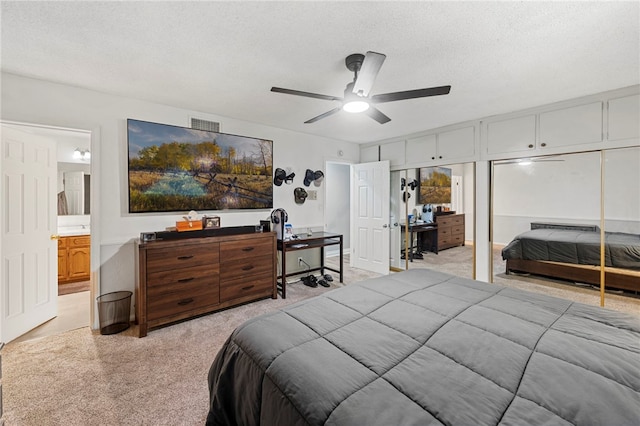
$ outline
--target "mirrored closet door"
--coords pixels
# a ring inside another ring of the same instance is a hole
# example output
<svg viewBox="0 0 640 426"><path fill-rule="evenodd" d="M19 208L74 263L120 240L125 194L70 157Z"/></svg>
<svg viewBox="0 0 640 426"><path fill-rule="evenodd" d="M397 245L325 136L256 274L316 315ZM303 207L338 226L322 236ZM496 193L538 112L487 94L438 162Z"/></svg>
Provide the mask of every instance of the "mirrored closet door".
<svg viewBox="0 0 640 426"><path fill-rule="evenodd" d="M603 169L603 227L605 231L604 237L607 248L605 252L605 274L604 287L607 294L626 295L637 299L640 293L640 147L632 147L606 150L602 152Z"/></svg>
<svg viewBox="0 0 640 426"><path fill-rule="evenodd" d="M493 280L497 283L513 286L587 303L604 305L605 294L638 294L640 279L640 193L637 188L640 177L640 147L492 162L492 210Z"/></svg>
<svg viewBox="0 0 640 426"><path fill-rule="evenodd" d="M419 167L391 172L390 263L391 270L400 270L418 268L429 268L468 278L474 278L474 187L474 163L466 163L435 167Z"/></svg>

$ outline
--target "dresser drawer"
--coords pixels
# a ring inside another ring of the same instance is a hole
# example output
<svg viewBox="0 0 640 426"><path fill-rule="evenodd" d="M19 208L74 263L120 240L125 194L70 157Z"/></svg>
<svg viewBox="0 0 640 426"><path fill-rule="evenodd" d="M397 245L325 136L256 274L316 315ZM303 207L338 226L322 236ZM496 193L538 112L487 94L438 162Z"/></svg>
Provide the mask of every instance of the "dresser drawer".
<svg viewBox="0 0 640 426"><path fill-rule="evenodd" d="M219 267L217 263L215 264L203 265L190 268L181 268L169 270L150 272L147 273L147 286L151 287L164 285L172 283L185 283L197 280L202 278L215 277L217 281Z"/></svg>
<svg viewBox="0 0 640 426"><path fill-rule="evenodd" d="M459 215L438 216L436 221L439 227L440 226L446 226L463 225L464 223L464 215L461 214Z"/></svg>
<svg viewBox="0 0 640 426"><path fill-rule="evenodd" d="M441 228L439 226L438 231L438 240L440 240L442 238L446 238L450 237L452 233L452 229L451 227Z"/></svg>
<svg viewBox="0 0 640 426"><path fill-rule="evenodd" d="M459 225L455 225L451 227L451 234L454 235L464 235L464 227Z"/></svg>
<svg viewBox="0 0 640 426"><path fill-rule="evenodd" d="M274 266L272 254L255 256L249 258L232 260L233 261L224 261L221 267L220 278L222 282L239 278L244 278L250 276L267 272L272 274Z"/></svg>
<svg viewBox="0 0 640 426"><path fill-rule="evenodd" d="M272 271L271 271L257 275L253 275L249 278L239 279L223 282L221 282L220 291L220 301L223 302L247 296L263 294L263 295L268 296L272 294L274 284Z"/></svg>
<svg viewBox="0 0 640 426"><path fill-rule="evenodd" d="M147 271L151 272L171 270L179 268L188 268L201 265L212 265L218 263L219 257L218 244L212 244L204 248L199 248L195 246L173 247L152 249L147 251Z"/></svg>
<svg viewBox="0 0 640 426"><path fill-rule="evenodd" d="M252 258L261 254L273 252L273 239L263 237L236 241L224 242L220 243L220 259L226 264L229 260Z"/></svg>
<svg viewBox="0 0 640 426"><path fill-rule="evenodd" d="M445 247L451 245L462 245L464 239L463 236L457 235L450 235L441 239L439 236L438 242L439 248L441 247Z"/></svg>
<svg viewBox="0 0 640 426"><path fill-rule="evenodd" d="M201 278L185 283L178 283L156 287L149 287L147 295L148 319L152 320L171 315L179 314L190 310L207 306L219 304L219 287L217 277L215 279L209 278Z"/></svg>
<svg viewBox="0 0 640 426"><path fill-rule="evenodd" d="M456 215L452 217L451 218L451 224L455 226L463 226L464 224L464 215Z"/></svg>

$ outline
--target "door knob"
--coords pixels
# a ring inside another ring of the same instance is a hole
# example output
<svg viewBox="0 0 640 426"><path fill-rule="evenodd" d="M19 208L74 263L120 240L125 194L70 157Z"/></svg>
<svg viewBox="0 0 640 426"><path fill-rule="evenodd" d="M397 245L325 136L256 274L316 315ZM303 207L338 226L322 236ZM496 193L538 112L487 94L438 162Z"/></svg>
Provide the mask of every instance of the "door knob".
<svg viewBox="0 0 640 426"><path fill-rule="evenodd" d="M56 234L52 234L50 237L51 240L58 240L60 237L60 235Z"/></svg>
<svg viewBox="0 0 640 426"><path fill-rule="evenodd" d="M383 224L383 228L387 228L389 226L387 224Z"/></svg>

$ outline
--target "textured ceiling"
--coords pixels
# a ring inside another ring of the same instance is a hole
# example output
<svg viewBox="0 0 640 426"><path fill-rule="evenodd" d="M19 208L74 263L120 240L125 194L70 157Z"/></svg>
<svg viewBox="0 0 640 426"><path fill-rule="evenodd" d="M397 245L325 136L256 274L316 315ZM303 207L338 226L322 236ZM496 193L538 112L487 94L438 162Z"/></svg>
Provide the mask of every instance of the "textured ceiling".
<svg viewBox="0 0 640 426"><path fill-rule="evenodd" d="M1 1L1 67L3 71L184 108L347 141L366 142L381 140L442 126L640 83L640 2L182 2L47 2ZM271 85L340 97L354 75L344 66L344 58L351 53L365 53L368 49L388 55L371 93L376 94L451 84L450 95L380 104L378 108L393 120L383 126L366 116L341 112L311 125L302 122L337 106L336 102L272 93Z"/></svg>

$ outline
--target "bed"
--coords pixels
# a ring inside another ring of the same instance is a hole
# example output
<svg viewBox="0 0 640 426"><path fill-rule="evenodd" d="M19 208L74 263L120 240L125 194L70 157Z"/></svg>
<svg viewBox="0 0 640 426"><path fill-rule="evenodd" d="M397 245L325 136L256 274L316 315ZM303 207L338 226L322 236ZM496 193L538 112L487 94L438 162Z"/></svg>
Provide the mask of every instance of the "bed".
<svg viewBox="0 0 640 426"><path fill-rule="evenodd" d="M207 425L454 425L577 424L638 425L640 407L640 320L630 315L424 269L414 269L352 284L247 321L233 332L213 362L208 376L210 399Z"/></svg>
<svg viewBox="0 0 640 426"><path fill-rule="evenodd" d="M600 229L586 229L581 225L532 224L532 229L516 236L502 251L502 257L506 262L506 273L523 272L596 285L600 286ZM605 286L634 291L640 290L640 235L612 232L605 232Z"/></svg>

